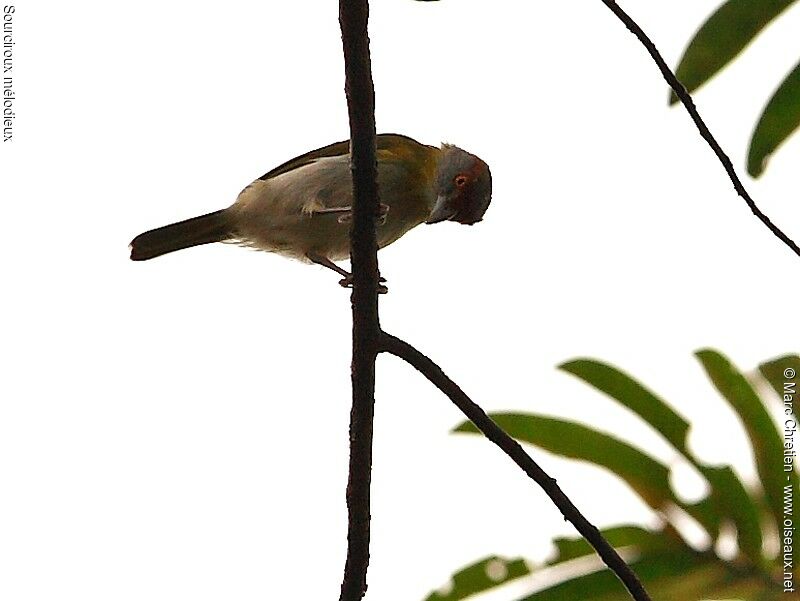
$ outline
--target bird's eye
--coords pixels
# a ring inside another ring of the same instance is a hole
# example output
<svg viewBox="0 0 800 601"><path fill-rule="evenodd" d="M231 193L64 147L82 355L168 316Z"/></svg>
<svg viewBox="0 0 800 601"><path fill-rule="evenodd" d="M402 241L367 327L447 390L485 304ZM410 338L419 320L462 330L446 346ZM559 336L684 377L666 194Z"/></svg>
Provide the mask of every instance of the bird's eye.
<svg viewBox="0 0 800 601"><path fill-rule="evenodd" d="M456 186L460 188L467 184L468 178L464 175L459 175L455 177L454 182Z"/></svg>

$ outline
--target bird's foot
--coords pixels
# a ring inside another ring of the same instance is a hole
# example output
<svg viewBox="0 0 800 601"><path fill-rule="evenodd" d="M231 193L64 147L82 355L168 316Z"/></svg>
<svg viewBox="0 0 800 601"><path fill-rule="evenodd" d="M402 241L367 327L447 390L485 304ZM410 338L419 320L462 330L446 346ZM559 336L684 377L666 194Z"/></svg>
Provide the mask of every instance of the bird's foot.
<svg viewBox="0 0 800 601"><path fill-rule="evenodd" d="M378 225L384 225L386 221L386 218L390 208L388 205L382 203L379 205L379 209L376 221Z"/></svg>
<svg viewBox="0 0 800 601"><path fill-rule="evenodd" d="M311 262L318 264L334 271L340 275L345 276L338 283L343 287L348 288L353 286L353 278L352 274L336 264L332 261L323 255L312 253L307 253L306 256ZM378 292L381 294L387 294L388 288L381 283L386 281L386 279L379 276Z"/></svg>
<svg viewBox="0 0 800 601"><path fill-rule="evenodd" d="M340 286L347 288L351 288L353 285L353 277L351 273L339 281ZM387 280L383 277L379 277L379 282L377 290L379 294L384 294L388 293L388 287L383 284Z"/></svg>

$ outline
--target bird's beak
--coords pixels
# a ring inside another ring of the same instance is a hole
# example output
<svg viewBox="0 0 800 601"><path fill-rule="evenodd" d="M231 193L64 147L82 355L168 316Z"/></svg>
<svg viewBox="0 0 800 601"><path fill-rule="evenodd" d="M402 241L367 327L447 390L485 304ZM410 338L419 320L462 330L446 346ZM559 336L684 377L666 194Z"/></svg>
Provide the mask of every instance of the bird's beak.
<svg viewBox="0 0 800 601"><path fill-rule="evenodd" d="M454 216L456 212L453 208L448 206L448 198L444 195L439 195L432 211L426 221L427 224L433 224L447 220Z"/></svg>

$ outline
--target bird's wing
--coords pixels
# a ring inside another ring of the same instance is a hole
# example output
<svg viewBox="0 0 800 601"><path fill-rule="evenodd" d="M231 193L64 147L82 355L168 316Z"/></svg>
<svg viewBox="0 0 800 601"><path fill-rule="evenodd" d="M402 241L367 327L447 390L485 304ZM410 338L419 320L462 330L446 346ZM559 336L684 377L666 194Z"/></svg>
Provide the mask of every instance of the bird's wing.
<svg viewBox="0 0 800 601"><path fill-rule="evenodd" d="M342 224L347 221L340 218L352 209L352 183L349 159L345 156L336 156L315 159L307 165L296 169L297 182L293 188L306 190L301 211L308 215L336 215ZM409 181L408 168L402 163L402 157L391 150L379 149L377 155L379 170L379 182L383 189L382 204L388 206L392 204L392 190L403 190ZM277 178L292 176L285 175Z"/></svg>
<svg viewBox="0 0 800 601"><path fill-rule="evenodd" d="M290 160L280 165L258 178L260 180L266 180L311 163L320 158L337 156L349 154L350 141L346 140L328 145L311 151ZM409 137L398 134L378 134L377 139L377 149L402 155L402 149L407 146L423 146L416 141Z"/></svg>
<svg viewBox="0 0 800 601"><path fill-rule="evenodd" d="M349 141L341 141L306 153L288 161L280 165L258 178L260 180L267 180L311 163L320 158L344 155L349 154Z"/></svg>

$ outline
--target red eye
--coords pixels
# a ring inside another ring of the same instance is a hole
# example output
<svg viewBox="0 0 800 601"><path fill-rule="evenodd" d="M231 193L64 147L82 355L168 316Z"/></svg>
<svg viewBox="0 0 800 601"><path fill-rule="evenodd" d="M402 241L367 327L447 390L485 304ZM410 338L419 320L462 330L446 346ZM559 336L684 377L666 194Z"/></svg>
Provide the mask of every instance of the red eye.
<svg viewBox="0 0 800 601"><path fill-rule="evenodd" d="M455 177L454 182L456 186L460 188L467 184L468 178L464 175L459 175Z"/></svg>

